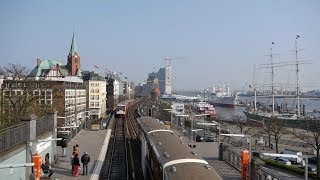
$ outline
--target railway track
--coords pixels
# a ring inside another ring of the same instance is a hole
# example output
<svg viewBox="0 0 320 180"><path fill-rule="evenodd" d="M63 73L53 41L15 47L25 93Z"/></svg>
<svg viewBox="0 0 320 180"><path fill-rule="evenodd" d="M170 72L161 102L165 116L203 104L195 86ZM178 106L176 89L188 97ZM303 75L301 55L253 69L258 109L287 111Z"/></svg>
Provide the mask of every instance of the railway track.
<svg viewBox="0 0 320 180"><path fill-rule="evenodd" d="M125 129L125 123L123 118L117 118L115 119L114 120L114 128L112 136L109 142L109 144L110 148L108 148L107 155L103 166L103 170L100 175L99 179L102 180L129 180L129 167L127 153L128 149L127 145L127 141Z"/></svg>
<svg viewBox="0 0 320 180"><path fill-rule="evenodd" d="M129 106L126 113L125 118L114 118L114 120L109 122L112 123L112 134L109 143L109 147L107 151L106 158L103 165L102 170L99 177L99 180L138 180L143 179L143 173L141 167L141 154L140 143L138 135L138 126L136 120L139 115L137 112L137 110L142 101L137 101Z"/></svg>
<svg viewBox="0 0 320 180"><path fill-rule="evenodd" d="M143 173L141 169L141 152L140 143L138 135L138 126L136 120L138 117L137 109L140 104L140 100L130 106L128 109L126 121L127 133L129 149L130 156L130 161L129 172L133 175L131 176L133 180L138 179L143 179Z"/></svg>

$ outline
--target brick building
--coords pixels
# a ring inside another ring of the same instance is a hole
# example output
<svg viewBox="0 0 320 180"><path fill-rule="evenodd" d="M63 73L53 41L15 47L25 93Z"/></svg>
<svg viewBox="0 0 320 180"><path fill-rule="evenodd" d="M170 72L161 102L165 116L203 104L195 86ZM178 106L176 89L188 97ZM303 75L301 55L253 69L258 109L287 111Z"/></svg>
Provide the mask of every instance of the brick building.
<svg viewBox="0 0 320 180"><path fill-rule="evenodd" d="M13 108L12 97L27 95L28 98L33 98L41 107L50 108L58 111L58 126L73 124L78 124L86 118L86 88L81 77L80 62L80 57L76 45L74 33L73 35L70 50L67 59L67 63L49 59L37 59L37 63L26 79L22 80L10 80L8 79L4 80L2 88L4 92L5 101L7 109L5 113L9 115Z"/></svg>

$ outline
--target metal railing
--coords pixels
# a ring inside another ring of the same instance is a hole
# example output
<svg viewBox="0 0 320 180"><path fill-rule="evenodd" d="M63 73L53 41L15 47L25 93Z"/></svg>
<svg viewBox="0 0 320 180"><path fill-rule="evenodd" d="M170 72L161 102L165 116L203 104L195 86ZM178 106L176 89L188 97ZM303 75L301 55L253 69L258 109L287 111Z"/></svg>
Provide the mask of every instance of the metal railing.
<svg viewBox="0 0 320 180"><path fill-rule="evenodd" d="M47 116L37 119L36 124L36 135L37 137L42 134L49 131L52 131L54 127L54 122L53 117L49 115L50 116Z"/></svg>
<svg viewBox="0 0 320 180"><path fill-rule="evenodd" d="M227 148L223 150L223 160L225 161L240 171L241 169L240 161L241 163L241 161L239 153L237 153L233 151L230 149Z"/></svg>
<svg viewBox="0 0 320 180"><path fill-rule="evenodd" d="M2 130L0 132L0 152L6 151L7 150L19 144L26 143L27 139L28 141L28 135L27 137L28 131L26 124L27 123L22 123Z"/></svg>

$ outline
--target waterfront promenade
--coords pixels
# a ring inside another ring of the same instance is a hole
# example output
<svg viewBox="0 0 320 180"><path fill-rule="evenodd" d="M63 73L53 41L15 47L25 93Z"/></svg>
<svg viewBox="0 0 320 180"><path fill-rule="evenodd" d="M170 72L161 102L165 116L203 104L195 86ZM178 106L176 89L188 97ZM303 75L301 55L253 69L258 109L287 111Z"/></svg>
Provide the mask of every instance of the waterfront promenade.
<svg viewBox="0 0 320 180"><path fill-rule="evenodd" d="M78 135L69 142L67 149L67 157L61 157L62 151L61 147L57 145L57 151L59 158L58 163L53 167L54 173L51 178L52 179L66 180L73 179L86 180L91 179L91 176L94 176L93 173L98 162L102 164L99 165L102 165L104 158L101 162L99 159L100 152L106 147L103 147L107 132L107 129L96 131L92 131L89 129L83 129ZM77 144L79 145L80 153L80 159L84 152L86 152L91 156L91 160L88 166L88 175L84 176L82 174L83 171L81 162L81 170L79 170L79 176L75 178L71 172L71 158L73 147Z"/></svg>

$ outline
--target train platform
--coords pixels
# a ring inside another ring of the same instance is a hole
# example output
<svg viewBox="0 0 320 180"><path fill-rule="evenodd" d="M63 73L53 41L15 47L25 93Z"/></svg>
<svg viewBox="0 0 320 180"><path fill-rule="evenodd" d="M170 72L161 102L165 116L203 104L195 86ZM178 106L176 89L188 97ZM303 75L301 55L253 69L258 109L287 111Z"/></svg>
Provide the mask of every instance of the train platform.
<svg viewBox="0 0 320 180"><path fill-rule="evenodd" d="M57 163L52 168L54 173L50 179L62 180L66 180L73 179L82 180L95 179L99 174L99 167L101 167L104 159L100 158L100 153L103 157L103 153L105 154L106 149L105 144L107 134L108 130L106 129L101 129L97 131L93 131L89 129L83 129L79 134L68 143L67 152L67 156L62 158L62 148L59 146L57 146L57 152L59 159ZM88 175L82 175L83 171L81 162L81 170L79 170L79 176L75 177L71 172L71 158L73 147L78 143L80 151L80 160L82 155L86 152L90 155L91 160L88 166Z"/></svg>

